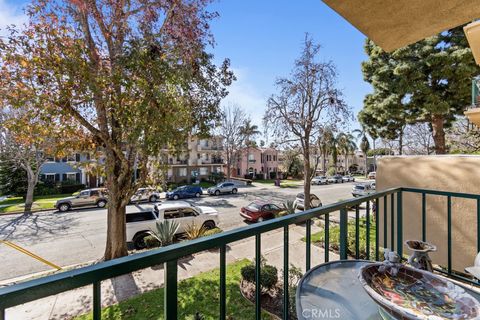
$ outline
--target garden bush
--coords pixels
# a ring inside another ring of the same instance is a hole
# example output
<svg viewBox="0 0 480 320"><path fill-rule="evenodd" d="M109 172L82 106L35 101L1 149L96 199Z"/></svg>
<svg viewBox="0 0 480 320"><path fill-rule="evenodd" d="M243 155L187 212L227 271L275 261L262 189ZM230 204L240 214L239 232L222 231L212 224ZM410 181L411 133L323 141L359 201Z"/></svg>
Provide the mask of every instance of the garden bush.
<svg viewBox="0 0 480 320"><path fill-rule="evenodd" d="M83 189L85 189L85 185L83 184L64 184L62 183L59 188L59 193L64 194L71 194Z"/></svg>
<svg viewBox="0 0 480 320"><path fill-rule="evenodd" d="M260 278L260 287L264 290L270 290L276 286L278 282L278 273L277 268L271 265L265 264L267 263L262 263L261 267ZM245 266L241 270L242 279L247 282L255 284L255 264L250 264Z"/></svg>
<svg viewBox="0 0 480 320"><path fill-rule="evenodd" d="M159 240L153 236L150 235L145 237L144 240L146 247L147 248L152 248L159 247L161 244Z"/></svg>
<svg viewBox="0 0 480 320"><path fill-rule="evenodd" d="M205 232L203 235L204 236L208 236L216 234L223 232L223 230L217 227L214 228L206 231Z"/></svg>

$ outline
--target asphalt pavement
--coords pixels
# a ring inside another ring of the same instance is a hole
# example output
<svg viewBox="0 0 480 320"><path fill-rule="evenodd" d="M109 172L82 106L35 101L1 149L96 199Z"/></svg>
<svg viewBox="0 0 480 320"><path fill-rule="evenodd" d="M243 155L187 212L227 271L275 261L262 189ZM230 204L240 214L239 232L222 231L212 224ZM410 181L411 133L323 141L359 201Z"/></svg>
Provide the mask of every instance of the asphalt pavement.
<svg viewBox="0 0 480 320"><path fill-rule="evenodd" d="M78 209L62 213L55 211L42 212L28 216L20 215L12 215L0 216L0 240L10 241L57 265L64 267L92 262L101 259L105 248L106 232L106 209L95 209ZM259 184L241 188L238 194L232 195L211 196L205 195L198 199L187 200L197 204L216 208L219 213L220 226L224 231L247 225L239 215L241 207L256 199L268 200L280 204L288 200L294 200L297 193L302 191L302 186L282 188ZM50 267L10 247L0 243L0 259L2 266L0 273L0 283L7 283L9 279L30 275L52 270ZM324 204L327 204L351 198L352 182L319 186L312 186L312 192L318 196ZM126 207L128 212L146 210L150 210L154 204L145 203Z"/></svg>

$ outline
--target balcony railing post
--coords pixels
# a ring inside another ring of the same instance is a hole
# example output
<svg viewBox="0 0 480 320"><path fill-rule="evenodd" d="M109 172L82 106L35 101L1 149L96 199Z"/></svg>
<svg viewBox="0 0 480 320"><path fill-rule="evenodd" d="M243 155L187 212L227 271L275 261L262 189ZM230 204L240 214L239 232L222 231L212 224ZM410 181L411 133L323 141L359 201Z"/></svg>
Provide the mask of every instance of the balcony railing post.
<svg viewBox="0 0 480 320"><path fill-rule="evenodd" d="M370 200L368 200L366 204L366 250L366 259L369 260L370 260Z"/></svg>
<svg viewBox="0 0 480 320"><path fill-rule="evenodd" d="M424 191L422 194L422 241L426 242L426 195Z"/></svg>
<svg viewBox="0 0 480 320"><path fill-rule="evenodd" d="M325 234L324 239L324 262L328 262L329 260L329 213L325 214L325 226L324 230Z"/></svg>
<svg viewBox="0 0 480 320"><path fill-rule="evenodd" d="M359 212L359 205L356 205L355 208L355 258L358 259L359 259L359 242L360 242L359 238L360 220L359 222L360 217Z"/></svg>
<svg viewBox="0 0 480 320"><path fill-rule="evenodd" d="M164 275L165 279L164 284L165 287L164 292L164 311L165 319L170 320L175 320L178 318L177 301L177 280L178 275L177 274L178 270L177 265L177 260L172 260L164 263Z"/></svg>
<svg viewBox="0 0 480 320"><path fill-rule="evenodd" d="M289 285L288 280L289 280L288 276L289 272L289 227L288 225L284 227L284 249L283 282L283 320L289 320ZM308 219L307 224L311 223Z"/></svg>
<svg viewBox="0 0 480 320"><path fill-rule="evenodd" d="M394 210L395 206L395 202L394 193L392 193L391 196L391 236L391 250L394 251L395 246L394 242L395 238L395 214Z"/></svg>
<svg viewBox="0 0 480 320"><path fill-rule="evenodd" d="M375 260L378 261L379 259L379 200L377 197L375 200L375 244Z"/></svg>
<svg viewBox="0 0 480 320"><path fill-rule="evenodd" d="M94 282L93 285L93 319L96 320L100 320L101 318L101 282Z"/></svg>
<svg viewBox="0 0 480 320"><path fill-rule="evenodd" d="M306 222L306 271L309 271L311 267L311 221L309 218Z"/></svg>
<svg viewBox="0 0 480 320"><path fill-rule="evenodd" d="M402 257L403 253L403 206L402 195L402 191L397 192L397 252L400 257Z"/></svg>
<svg viewBox="0 0 480 320"><path fill-rule="evenodd" d="M383 199L384 204L383 209L384 209L383 222L384 227L383 234L383 245L384 249L388 247L388 235L387 216L387 196L384 196Z"/></svg>
<svg viewBox="0 0 480 320"><path fill-rule="evenodd" d="M480 198L477 198L477 252L480 252Z"/></svg>
<svg viewBox="0 0 480 320"><path fill-rule="evenodd" d="M220 248L220 318L221 320L225 320L226 318L226 247L227 246L223 245Z"/></svg>
<svg viewBox="0 0 480 320"><path fill-rule="evenodd" d="M342 208L341 210L340 208L340 259L345 260L347 259L347 252L348 222L348 213L346 208Z"/></svg>
<svg viewBox="0 0 480 320"><path fill-rule="evenodd" d="M259 234L255 235L255 314L256 320L261 320L261 289L260 285L261 277L261 236L262 235Z"/></svg>
<svg viewBox="0 0 480 320"><path fill-rule="evenodd" d="M448 245L447 252L448 255L447 260L447 266L448 274L450 275L452 271L452 245L451 241L452 237L452 225L451 227L452 219L452 207L451 209L452 204L451 200L451 196L448 196L447 199L447 247Z"/></svg>

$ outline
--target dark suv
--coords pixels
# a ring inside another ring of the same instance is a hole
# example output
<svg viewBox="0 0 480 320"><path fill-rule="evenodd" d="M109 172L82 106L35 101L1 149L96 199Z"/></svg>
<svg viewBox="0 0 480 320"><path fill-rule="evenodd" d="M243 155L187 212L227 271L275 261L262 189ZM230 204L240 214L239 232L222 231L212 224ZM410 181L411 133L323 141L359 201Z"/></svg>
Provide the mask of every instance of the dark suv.
<svg viewBox="0 0 480 320"><path fill-rule="evenodd" d="M172 200L177 200L183 198L187 198L200 197L203 193L202 188L199 186L195 186L185 185L187 186L182 186L175 189L171 191L166 193L166 198Z"/></svg>

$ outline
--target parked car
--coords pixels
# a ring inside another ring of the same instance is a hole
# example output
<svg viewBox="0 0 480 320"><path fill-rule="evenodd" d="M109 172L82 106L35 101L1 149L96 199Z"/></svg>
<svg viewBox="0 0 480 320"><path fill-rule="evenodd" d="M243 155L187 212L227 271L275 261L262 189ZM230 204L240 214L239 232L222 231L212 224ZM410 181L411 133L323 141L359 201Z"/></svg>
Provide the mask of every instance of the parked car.
<svg viewBox="0 0 480 320"><path fill-rule="evenodd" d="M103 188L93 188L80 191L77 195L64 198L57 200L54 206L57 209L62 212L66 212L72 208L81 207L94 207L103 208L107 205L108 201L108 194L107 189Z"/></svg>
<svg viewBox="0 0 480 320"><path fill-rule="evenodd" d="M342 177L343 182L354 182L355 180L355 178L354 177L350 175L347 175Z"/></svg>
<svg viewBox="0 0 480 320"><path fill-rule="evenodd" d="M209 195L217 195L217 196L223 193L229 193L236 194L238 191L238 189L234 183L230 182L222 182L213 187L208 188L207 191Z"/></svg>
<svg viewBox="0 0 480 320"><path fill-rule="evenodd" d="M358 197L370 194L374 192L376 192L375 191L374 187L372 190L372 187L370 183L358 183L360 184L355 184L352 188L352 194L354 197Z"/></svg>
<svg viewBox="0 0 480 320"><path fill-rule="evenodd" d="M257 200L252 202L246 206L241 208L240 215L246 220L252 222L261 222L267 219L274 218L276 214L284 210L275 204L269 202Z"/></svg>
<svg viewBox="0 0 480 320"><path fill-rule="evenodd" d="M182 186L175 189L171 191L166 193L166 198L172 200L177 200L183 198L187 198L200 197L203 193L202 188L199 186L195 186L185 185L187 186Z"/></svg>
<svg viewBox="0 0 480 320"><path fill-rule="evenodd" d="M176 201L178 202L163 203L154 206L153 210L147 211L128 213L126 215L126 228L127 242L133 243L136 249L140 249L145 248L144 238L152 234L152 230L156 230L156 222L168 219L173 220L179 224L176 234L179 235L185 232L187 227L193 224L201 226L208 230L216 227L219 223L218 216L218 212L214 208L203 206L196 206L184 201Z"/></svg>
<svg viewBox="0 0 480 320"><path fill-rule="evenodd" d="M134 203L143 201L154 202L158 201L160 198L160 193L156 190L153 188L139 188L132 197L131 196L130 202Z"/></svg>
<svg viewBox="0 0 480 320"><path fill-rule="evenodd" d="M367 178L370 179L376 179L376 172L369 172Z"/></svg>
<svg viewBox="0 0 480 320"><path fill-rule="evenodd" d="M317 185L328 184L327 177L323 176L317 176L313 178L311 182L313 185Z"/></svg>
<svg viewBox="0 0 480 320"><path fill-rule="evenodd" d="M341 175L335 175L330 177L326 180L330 183L343 183L343 180Z"/></svg>
<svg viewBox="0 0 480 320"><path fill-rule="evenodd" d="M303 210L305 206L305 196L303 192L296 194L296 200L295 198L294 204L298 209ZM310 194L310 208L314 208L321 207L322 205L322 203L320 199L314 194Z"/></svg>

